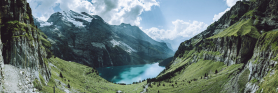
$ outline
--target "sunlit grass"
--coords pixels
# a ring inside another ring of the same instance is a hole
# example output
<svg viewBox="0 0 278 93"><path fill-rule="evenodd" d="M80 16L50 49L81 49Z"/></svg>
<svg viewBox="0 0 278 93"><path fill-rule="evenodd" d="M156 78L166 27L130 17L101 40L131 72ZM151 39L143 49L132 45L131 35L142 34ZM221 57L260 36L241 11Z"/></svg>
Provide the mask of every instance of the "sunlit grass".
<svg viewBox="0 0 278 93"><path fill-rule="evenodd" d="M53 58L48 59L49 61L49 66L51 66L51 72L52 74L50 80L47 84L48 85L43 85L43 87L42 92L47 93L52 93L53 91L53 87L57 87L55 89L56 93L62 93L66 92L63 90L68 90L77 92L96 93L96 92L103 93L113 93L119 90L130 93L137 93L141 91L143 91L143 86L146 85L146 81L138 84L126 85L120 85L109 82L99 76L97 71L91 67L86 66L78 63L65 61L61 59L51 57ZM67 87L68 83L70 86L70 88ZM61 73L63 77L60 76L60 72Z"/></svg>
<svg viewBox="0 0 278 93"><path fill-rule="evenodd" d="M190 65L181 71L176 73L176 76L175 76L170 79L165 80L160 82L160 87L159 85L158 87L159 82L155 82L153 83L151 88L148 88L148 92L153 93L155 93L159 91L159 93L199 93L201 92L218 93L224 88L224 84L231 78L230 75L235 72L239 70L237 69L243 66L243 64L237 64L229 66L227 66L222 62L217 62L209 60L200 60L196 63L194 63ZM208 77L204 77L206 72L208 75ZM217 69L218 73L214 73ZM246 84L248 82L242 82ZM169 82L167 81L171 81L171 83ZM177 84L174 83L178 82L177 83ZM165 86L162 85L164 84Z"/></svg>
<svg viewBox="0 0 278 93"><path fill-rule="evenodd" d="M225 37L236 36L234 37L241 36L245 36L245 35L249 36L253 38L259 38L260 34L257 30L256 27L253 26L253 20L251 19L245 20L245 19L241 21L236 23L223 31L213 36L208 38L209 39L217 38L221 37Z"/></svg>

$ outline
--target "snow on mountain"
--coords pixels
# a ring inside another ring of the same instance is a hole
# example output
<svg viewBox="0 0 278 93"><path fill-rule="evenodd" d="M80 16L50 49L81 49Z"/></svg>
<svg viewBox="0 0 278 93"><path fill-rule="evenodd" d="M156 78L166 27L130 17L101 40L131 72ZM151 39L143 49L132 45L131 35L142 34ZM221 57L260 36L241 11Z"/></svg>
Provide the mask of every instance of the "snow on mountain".
<svg viewBox="0 0 278 93"><path fill-rule="evenodd" d="M62 20L65 20L72 23L76 26L83 27L85 27L85 24L84 26L82 21L91 22L91 20L94 18L83 14L80 14L70 10L71 11L63 11L63 13L62 13L64 17L63 16Z"/></svg>
<svg viewBox="0 0 278 93"><path fill-rule="evenodd" d="M165 43L161 43L154 40L149 37L137 26L132 26L128 24L114 25L110 25L103 20L100 16L96 15L91 15L87 13L83 12L79 13L72 11L65 11L61 12L58 12L51 15L47 22L43 22L36 19L34 19L36 25L47 35L49 40L51 40L53 52L54 55L65 60L73 61L88 65L94 67L99 67L116 66L127 65L144 64L159 60L173 56L173 51L170 50Z"/></svg>
<svg viewBox="0 0 278 93"><path fill-rule="evenodd" d="M125 50L126 52L130 53L134 52L138 52L136 50L130 47L130 46L123 42L119 41L117 41L113 39L114 40L109 41L113 44L113 47L118 46Z"/></svg>

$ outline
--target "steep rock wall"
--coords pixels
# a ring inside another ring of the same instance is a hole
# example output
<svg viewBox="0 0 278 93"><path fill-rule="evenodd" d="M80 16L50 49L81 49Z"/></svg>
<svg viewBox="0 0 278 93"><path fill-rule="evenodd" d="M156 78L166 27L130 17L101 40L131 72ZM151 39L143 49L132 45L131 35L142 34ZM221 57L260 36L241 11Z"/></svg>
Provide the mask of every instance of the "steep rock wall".
<svg viewBox="0 0 278 93"><path fill-rule="evenodd" d="M3 59L2 52L3 45L1 39L0 41L0 90L2 90L2 84L3 74L2 70L3 72L4 63ZM3 25L2 24L1 19L2 21L1 11L0 14L0 25ZM1 37L1 26L0 27L0 39Z"/></svg>
<svg viewBox="0 0 278 93"><path fill-rule="evenodd" d="M43 75L43 76L47 81L50 77L50 71L48 68L44 59L47 56L46 49L43 45L41 41L41 35L39 31L34 25L31 8L30 7L26 0L1 0L0 3L1 31L1 40L3 44L3 48L2 48L2 44L0 44L1 45L3 60L5 64L10 64L18 68L23 69L27 69L37 78L39 78L39 73Z"/></svg>
<svg viewBox="0 0 278 93"><path fill-rule="evenodd" d="M271 69L272 68L277 64L277 55L278 51L277 50L278 34L277 30L275 31L273 31L265 33L260 37L255 46L253 57L249 60L248 65L248 67L250 71L250 75L249 80L255 79L260 80L265 76L266 76Z"/></svg>
<svg viewBox="0 0 278 93"><path fill-rule="evenodd" d="M239 18L249 11L250 5L248 5L248 3L241 2L237 2L230 10L231 11L228 11L217 21L212 24L204 31L190 39L185 41L181 43L178 49L175 54L174 59L177 57L181 57L178 55L183 55L184 51L188 50L192 50L195 47L200 47L198 46L206 40L204 39L206 39L219 33L223 31L227 28L233 25L241 19ZM216 41L215 39L214 41Z"/></svg>
<svg viewBox="0 0 278 93"><path fill-rule="evenodd" d="M202 44L205 45L200 48L197 49L202 50L208 51L215 52L215 55L209 54L210 53L205 53L202 55L203 59L207 60L211 60L223 62L227 65L229 66L230 65L243 63L247 63L248 59L250 59L253 53L254 47L256 43L255 41L258 39L247 36L238 37L234 36L230 36L232 37L223 37L207 40Z"/></svg>

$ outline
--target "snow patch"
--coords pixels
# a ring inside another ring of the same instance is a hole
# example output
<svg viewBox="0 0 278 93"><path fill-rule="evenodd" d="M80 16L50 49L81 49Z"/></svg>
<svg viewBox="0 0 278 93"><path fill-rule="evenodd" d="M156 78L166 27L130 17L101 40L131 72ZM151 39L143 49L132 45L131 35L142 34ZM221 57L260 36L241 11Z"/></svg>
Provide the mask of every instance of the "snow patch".
<svg viewBox="0 0 278 93"><path fill-rule="evenodd" d="M52 21L51 23L47 22L42 22L41 20L40 25L40 27L49 26L50 26L52 25Z"/></svg>
<svg viewBox="0 0 278 93"><path fill-rule="evenodd" d="M117 41L113 39L114 40L109 41L113 44L113 48L114 47L120 44L120 41Z"/></svg>
<svg viewBox="0 0 278 93"><path fill-rule="evenodd" d="M85 27L82 22L77 21L74 19L74 15L71 15L73 14L69 12L71 11L65 12L64 10L63 15L64 15L63 20L73 23L75 26L80 27Z"/></svg>
<svg viewBox="0 0 278 93"><path fill-rule="evenodd" d="M112 43L113 47L118 46L124 50L129 53L136 52L138 52L136 50L130 47L130 46L123 42L119 41L117 41L113 39L114 40L109 41Z"/></svg>
<svg viewBox="0 0 278 93"><path fill-rule="evenodd" d="M75 26L80 27L85 27L82 22L75 21L74 19L69 19L67 20L75 25Z"/></svg>
<svg viewBox="0 0 278 93"><path fill-rule="evenodd" d="M86 15L77 13L73 11L65 11L63 12L64 18L63 16L64 20L68 20L66 21L73 23L75 26L80 27L85 27L83 24L83 22L75 20L78 19L79 19L89 22L91 22L93 18L90 17Z"/></svg>

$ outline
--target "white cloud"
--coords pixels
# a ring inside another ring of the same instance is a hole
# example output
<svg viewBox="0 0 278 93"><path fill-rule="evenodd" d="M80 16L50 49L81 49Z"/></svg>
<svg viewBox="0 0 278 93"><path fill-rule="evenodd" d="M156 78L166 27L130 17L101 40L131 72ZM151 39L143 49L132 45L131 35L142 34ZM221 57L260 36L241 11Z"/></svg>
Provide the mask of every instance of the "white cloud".
<svg viewBox="0 0 278 93"><path fill-rule="evenodd" d="M60 9L63 11L67 11L72 10L78 12L86 12L93 15L98 15L102 17L105 21L111 24L116 25L123 23L128 23L132 25L140 25L140 23L141 19L139 15L144 11L150 11L152 6L159 6L159 2L155 0L93 0L90 2L86 0L27 0L31 7L33 11L33 15L41 20L46 21L54 12L53 8L57 6L58 5L60 5Z"/></svg>
<svg viewBox="0 0 278 93"><path fill-rule="evenodd" d="M228 7L225 11L218 13L220 14L215 14L213 19L213 23L214 22L220 19L226 12L230 10L231 7L235 5L237 1L241 1L239 0L225 0L227 5L229 8Z"/></svg>
<svg viewBox="0 0 278 93"><path fill-rule="evenodd" d="M186 22L182 20L178 20L180 19L177 20L172 22L173 26L174 24L174 28L175 29L169 30L160 29L153 27L149 29L144 30L144 32L150 36L152 38L159 41L162 40L173 40L180 37L188 37L186 38L192 37L198 34L206 29L208 25L203 22L193 21Z"/></svg>
<svg viewBox="0 0 278 93"><path fill-rule="evenodd" d="M215 14L213 19L213 23L214 22L220 19L226 12L230 10L230 8L228 8L224 11L219 13L220 14Z"/></svg>
<svg viewBox="0 0 278 93"><path fill-rule="evenodd" d="M231 7L236 4L237 1L241 1L239 0L225 0L227 5L230 7Z"/></svg>
<svg viewBox="0 0 278 93"><path fill-rule="evenodd" d="M28 3L30 3L30 7L32 8L32 12L34 16L40 16L40 18L38 19L43 20L47 20L50 15L52 15L49 13L54 13L53 7L57 6L56 5L56 0L27 0Z"/></svg>

